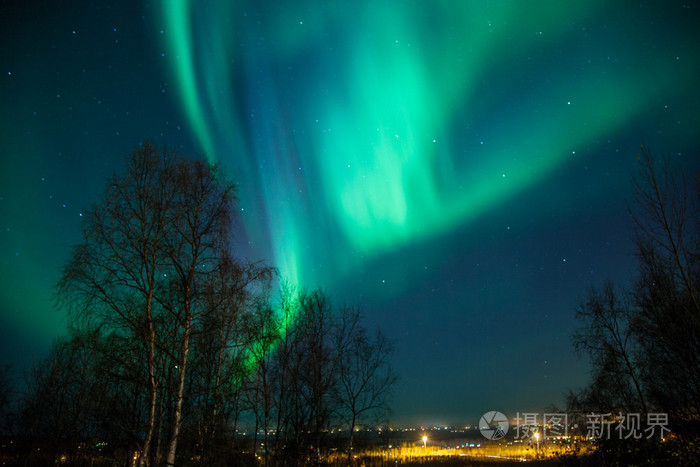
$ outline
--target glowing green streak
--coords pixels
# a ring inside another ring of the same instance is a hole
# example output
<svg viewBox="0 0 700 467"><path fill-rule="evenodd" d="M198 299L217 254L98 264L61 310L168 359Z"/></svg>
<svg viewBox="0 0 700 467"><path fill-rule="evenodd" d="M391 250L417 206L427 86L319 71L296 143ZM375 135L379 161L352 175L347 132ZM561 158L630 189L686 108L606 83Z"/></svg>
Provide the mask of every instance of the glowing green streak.
<svg viewBox="0 0 700 467"><path fill-rule="evenodd" d="M344 229L353 246L368 251L383 251L398 248L409 242L446 232L456 225L472 219L484 211L543 179L562 163L577 156L571 152L600 134L610 134L644 109L646 102L640 95L653 99L650 78L642 77L632 84L621 77L609 76L605 83L596 83L575 92L580 97L571 105L564 101L550 104L580 115L575 120L552 116L547 125L532 128L529 115L503 123L502 140L515 143L499 143L497 151L476 148L482 161L478 176L460 174L464 188L459 190L444 190L438 182L439 162L443 159L432 140L402 144L400 135L382 135L374 145L374 155L369 161L353 160L362 167L348 175L341 174L342 169L327 169L332 175L333 187L329 187L327 195L337 200L336 209L345 213L342 218Z"/></svg>
<svg viewBox="0 0 700 467"><path fill-rule="evenodd" d="M674 89L678 75L664 82L641 68L605 69L604 74L594 67L581 79L579 70L558 63L569 56L556 50L580 39L582 23L598 11L588 2L501 2L496 6L482 2L431 2L398 8L394 2L378 0L353 3L352 8L336 3L321 7L312 3L269 3L261 10L255 2L190 4L184 0L163 0L169 49L182 101L193 130L211 159L230 161L242 180L242 203L251 213L243 216L251 240L268 245L283 276L293 283L313 284L318 280L342 282L344 275L356 274L368 260L450 232L555 173L593 139L610 134L633 121L657 97ZM543 67L556 65L553 74L529 63L530 58L538 59ZM498 92L523 103L498 100ZM486 91L491 101L482 101Z"/></svg>
<svg viewBox="0 0 700 467"><path fill-rule="evenodd" d="M444 63L441 72L435 72L433 61L420 51L422 37L412 43L414 21L379 21L399 16L391 3L371 3L365 24L381 23L374 28L371 42L356 44L356 52L351 58L351 77L347 87L358 89L349 101L357 102L355 115L345 102L330 102L325 110L335 137L324 142L325 151L315 151L325 155L317 160L325 176L325 198L335 202L330 212L335 212L347 240L356 248L371 254L398 248L410 242L445 232L542 178L566 158L566 150L559 148L559 158L549 155L547 164L541 164L540 172L527 177L518 172L510 183L500 181L505 160L509 155L480 151L478 164L489 178L470 179L469 174L457 174L443 163L451 157L439 149L452 135L444 134L454 104L468 105L473 84L485 68L476 65L503 41L504 23L517 23L523 13L515 3L506 3L507 8L475 10L467 4L457 11L442 4L450 18L457 18L458 30L470 39L454 38L449 46L451 50L477 45L469 51L464 50L466 64L462 64L462 58L452 57L453 63ZM446 173L456 185L460 176L469 182L466 190L444 190L439 175ZM572 9L558 11L559 24L581 11ZM505 131L504 140L513 138ZM482 168L497 166L487 171ZM515 125L510 131L519 131ZM326 157L332 151L335 157Z"/></svg>
<svg viewBox="0 0 700 467"><path fill-rule="evenodd" d="M215 161L216 150L205 117L205 110L201 105L195 72L196 68L192 51L192 40L190 32L190 5L188 0L174 0L164 2L164 17L168 30L177 31L177 34L167 34L170 41L170 53L175 59L170 61L174 69L174 74L178 83L184 107L194 131L199 139L205 153L211 162Z"/></svg>

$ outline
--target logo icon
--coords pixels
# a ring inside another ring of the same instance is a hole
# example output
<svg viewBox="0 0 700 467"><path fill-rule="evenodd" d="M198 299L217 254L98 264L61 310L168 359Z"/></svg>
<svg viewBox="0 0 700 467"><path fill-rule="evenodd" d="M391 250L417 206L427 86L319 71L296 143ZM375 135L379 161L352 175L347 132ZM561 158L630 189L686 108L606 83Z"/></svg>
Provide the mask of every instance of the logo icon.
<svg viewBox="0 0 700 467"><path fill-rule="evenodd" d="M479 423L479 428L481 433L486 439L493 440L497 440L503 438L509 430L509 424L507 418L503 413L496 411L489 411L482 416Z"/></svg>

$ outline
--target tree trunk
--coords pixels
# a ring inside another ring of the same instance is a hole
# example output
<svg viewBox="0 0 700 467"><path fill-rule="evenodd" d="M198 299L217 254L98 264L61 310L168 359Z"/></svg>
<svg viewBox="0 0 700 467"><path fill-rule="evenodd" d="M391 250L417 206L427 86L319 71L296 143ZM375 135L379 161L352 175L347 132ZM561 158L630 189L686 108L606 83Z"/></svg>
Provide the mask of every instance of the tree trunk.
<svg viewBox="0 0 700 467"><path fill-rule="evenodd" d="M149 381L150 399L148 427L143 449L139 461L139 466L144 467L145 463L148 458L155 426L155 417L157 402L157 384L155 374L155 334L153 326L151 306L152 302L152 290L149 294L147 308L147 316L149 331L149 346L148 365Z"/></svg>
<svg viewBox="0 0 700 467"><path fill-rule="evenodd" d="M178 381L175 410L173 418L173 426L166 461L166 465L171 466L175 466L175 457L181 421L182 409L186 371L187 357L189 349L189 340L191 319L189 318L189 309L187 312L188 317L183 325L183 338L181 352L181 356L178 371ZM186 308L189 308L189 304L186 303Z"/></svg>
<svg viewBox="0 0 700 467"><path fill-rule="evenodd" d="M355 426L356 422L356 414L354 410L352 414L352 419L350 427L349 449L348 452L348 466L352 466L352 458L354 435Z"/></svg>
<svg viewBox="0 0 700 467"><path fill-rule="evenodd" d="M212 398L213 398L212 423L212 427L209 438L213 441L216 433L217 425L217 417L220 412L220 395L221 375L223 364L223 360L226 343L226 333L222 328L220 338L219 347L217 355L217 362L215 368L215 379Z"/></svg>

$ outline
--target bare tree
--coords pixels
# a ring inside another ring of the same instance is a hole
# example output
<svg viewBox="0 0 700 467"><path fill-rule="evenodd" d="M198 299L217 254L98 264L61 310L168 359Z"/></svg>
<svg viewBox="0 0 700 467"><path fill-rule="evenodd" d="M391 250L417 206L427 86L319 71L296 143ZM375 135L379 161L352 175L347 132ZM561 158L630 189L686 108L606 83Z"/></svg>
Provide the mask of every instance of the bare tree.
<svg viewBox="0 0 700 467"><path fill-rule="evenodd" d="M262 465L267 466L270 449L269 436L273 421L273 389L274 385L273 374L274 348L280 337L280 328L279 321L274 309L267 303L260 301L248 321L250 336L248 347L248 353L251 363L254 368L250 375L251 387L249 392L250 404L255 417L255 428L253 454L257 454L257 438L259 431L263 430L263 440L264 448L262 454Z"/></svg>
<svg viewBox="0 0 700 467"><path fill-rule="evenodd" d="M356 310L345 307L340 318L343 324L340 328L345 335L337 341L344 347L340 350L340 363L338 369L338 379L335 389L335 398L341 411L345 416L349 430L348 465L352 465L355 430L370 414L380 416L388 411L388 401L397 378L390 365L389 358L393 349L389 340L378 329L372 337L361 324L361 314Z"/></svg>
<svg viewBox="0 0 700 467"><path fill-rule="evenodd" d="M261 264L236 261L231 252L234 188L216 168L198 160L184 159L146 143L128 158L126 172L109 179L105 192L84 217L82 244L76 246L57 286L58 302L69 309L73 329L95 337L89 349L107 381L120 408L129 415L113 425L127 435L127 452L138 446L140 464L176 464L178 444L182 439L188 454L198 452L203 463L223 460L206 449L227 443L220 435L236 428L246 389L252 389L249 402L265 435L265 464L270 453L283 450L297 460L311 457L319 463L327 434L346 414L353 429L367 415L384 409L393 377L386 360L391 348L382 334L370 337L360 324L358 314L349 309L334 309L327 295L319 290L284 291L279 309L269 304L269 296L274 270ZM121 437L109 430L109 440ZM274 430L274 443L267 436Z"/></svg>
<svg viewBox="0 0 700 467"><path fill-rule="evenodd" d="M204 296L206 311L199 321L194 337L194 366L190 377L193 381L189 400L190 410L194 410L197 424L198 443L203 460L213 460L225 441L224 436L229 427L234 431L242 409L242 399L247 380L248 367L247 354L251 333L257 335L250 318L257 304L264 303L269 297L270 282L275 273L274 269L259 263L249 263L235 260L229 254L224 254L210 281L206 285Z"/></svg>
<svg viewBox="0 0 700 467"><path fill-rule="evenodd" d="M215 168L200 160L189 161L183 159L176 164L176 182L178 189L173 199L173 208L167 212L168 233L165 238L166 242L165 250L172 275L170 286L175 295L166 308L177 325L178 348L174 349L177 372L174 400L175 405L170 438L166 459L166 465L174 465L181 420L190 341L194 323L206 310L203 294L206 282L211 279L214 269L221 264L219 260L221 253L230 249L230 231L233 214L234 186L225 182Z"/></svg>
<svg viewBox="0 0 700 467"><path fill-rule="evenodd" d="M156 331L154 323L155 303L159 280L163 276L166 260L163 250L168 218L176 188L171 156L166 150L159 154L153 145L146 143L128 158L126 175L116 175L108 180L107 187L99 202L85 212L83 228L83 243L75 248L57 286L58 299L67 306L77 320L99 329L105 327L112 332L144 342L147 353L131 357L144 360L149 397L149 412L145 439L141 449L140 466L148 457L155 425L155 413L157 404L158 378L156 374Z"/></svg>
<svg viewBox="0 0 700 467"><path fill-rule="evenodd" d="M640 370L635 360L636 344L632 331L631 322L634 313L627 300L617 292L611 282L606 282L600 290L591 289L586 300L577 311L576 318L582 325L574 334L574 344L577 350L590 356L594 370L594 382L585 394L589 404L595 404L601 410L633 412L641 409L642 413L647 414L647 407L640 377Z"/></svg>
<svg viewBox="0 0 700 467"><path fill-rule="evenodd" d="M149 401L147 422L139 463L143 466L151 456L151 446L164 421L171 428L165 461L170 465L174 463L182 416L189 354L193 332L200 328L198 319L213 313L210 281L216 281L219 268L228 268L231 273L230 245L234 195L234 186L223 179L219 170L202 161L182 158L165 150L159 153L151 144L145 144L128 158L126 174L109 178L106 191L98 202L86 212L82 244L76 247L57 287L59 301L68 307L78 325L136 342L130 359L141 363ZM242 281L231 286L240 294L252 282L270 276L268 268L250 268L236 278Z"/></svg>
<svg viewBox="0 0 700 467"><path fill-rule="evenodd" d="M674 171L668 158L656 158L642 145L639 169L632 177L636 195L630 208L636 227L635 243L639 267L639 273L630 292L618 294L609 283L599 292L592 293L577 315L585 326L573 337L577 347L591 354L594 370L594 381L582 394L569 400L584 404L605 401L626 409L656 410L666 412L676 429L700 430L700 220L699 210L700 190L694 198L683 180L684 175Z"/></svg>
<svg viewBox="0 0 700 467"><path fill-rule="evenodd" d="M27 388L21 406L22 434L36 442L43 443L37 446L52 457L51 462L57 461L60 455L69 455L71 463L77 463L77 458L80 454L80 442L86 438L95 437L101 433L98 417L100 413L106 406L106 400L110 390L109 381L103 377L104 373L98 371L99 360L88 343L89 335L75 334L66 338L59 339L53 344L47 357L35 365L26 375Z"/></svg>
<svg viewBox="0 0 700 467"><path fill-rule="evenodd" d="M295 329L299 306L297 288L288 283L283 283L280 292L277 317L279 336L275 346L271 368L273 383L273 403L275 411L274 429L275 433L274 448L277 456L284 455L288 460L297 456L298 438L296 428L304 424L297 424L292 422L298 420L299 394L295 389L300 387L298 377L301 371L301 360L299 355Z"/></svg>
<svg viewBox="0 0 700 467"><path fill-rule="evenodd" d="M669 413L676 424L694 430L700 429L700 276L700 218L698 208L700 196L690 197L692 191L684 184L681 174L672 170L670 162L667 158L655 159L646 147L642 147L640 171L633 177L636 193L633 215L637 228L636 242L640 271L634 290L636 309L634 328L640 347L640 361L644 370L642 374L650 400L659 408Z"/></svg>
<svg viewBox="0 0 700 467"><path fill-rule="evenodd" d="M368 333L361 321L361 314L354 308L333 306L328 295L322 290L309 290L284 287L276 322L279 335L272 350L274 354L271 362L273 398L268 408L276 411L276 447L284 446L285 462L303 463L310 457L313 463L321 463L326 455L326 439L334 428L350 429L350 457L352 449L355 429L371 415L379 416L388 412L388 402L396 377L389 363L392 346L386 337L378 331L375 335Z"/></svg>
<svg viewBox="0 0 700 467"><path fill-rule="evenodd" d="M302 386L298 388L306 411L306 427L310 437L307 441L312 449L314 462L321 463L325 433L329 432L331 418L335 412L332 396L337 379L337 371L340 361L339 350L343 348L335 341L342 335L337 332L338 321L328 295L322 289L309 292L302 291L299 295L299 313L295 335L300 341L297 350L300 354L300 372L296 379Z"/></svg>
<svg viewBox="0 0 700 467"><path fill-rule="evenodd" d="M698 234L699 222L697 201L700 196L700 191L696 191L695 205L689 198L690 191L677 174L672 171L668 158L662 158L661 164L657 164L649 150L642 145L640 161L640 169L632 179L635 190L635 203L632 213L637 229L637 248L643 275L648 274L656 278L664 274L666 280L674 289L674 294L681 293L687 296L687 305L683 308L690 314L686 317L700 323L700 266L698 262Z"/></svg>

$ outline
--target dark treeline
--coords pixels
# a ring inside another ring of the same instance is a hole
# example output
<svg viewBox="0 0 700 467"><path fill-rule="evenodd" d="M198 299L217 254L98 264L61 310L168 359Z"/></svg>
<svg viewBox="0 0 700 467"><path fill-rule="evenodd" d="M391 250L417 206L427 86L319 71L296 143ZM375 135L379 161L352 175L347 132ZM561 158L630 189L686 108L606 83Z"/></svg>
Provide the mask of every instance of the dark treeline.
<svg viewBox="0 0 700 467"><path fill-rule="evenodd" d="M591 358L593 372L591 385L568 396L568 412L579 414L579 426L586 426L585 413L609 414L608 418L617 417L617 422L624 421L625 414L639 414L641 433L649 421L665 421L676 437L695 438L700 431L700 177L694 186L688 184L688 174L678 173L668 158L657 159L643 146L639 168L632 178L636 196L629 205L635 227L634 243L639 267L631 285L625 287L608 281L598 288L591 289L576 313L580 326L574 335L574 343L577 349ZM629 440L619 443L609 440L601 451L633 452ZM606 462L632 462L637 460L608 458ZM645 443L635 439L632 443L638 449Z"/></svg>
<svg viewBox="0 0 700 467"><path fill-rule="evenodd" d="M55 291L59 305L68 312L70 329L26 375L26 389L5 429L4 461L16 461L18 465L37 465L64 462L76 465L299 465L323 462L331 451L330 441L339 432L348 434L332 443L333 450L342 449L351 463L354 429L370 422L376 425L388 411L388 398L396 378L387 360L393 348L382 333L367 331L356 308L334 306L325 292L285 285L273 290L278 281L273 267L241 260L233 255L234 186L226 181L216 167L144 144L129 157L126 172L110 178L100 199L84 213L83 242L74 248Z"/></svg>

